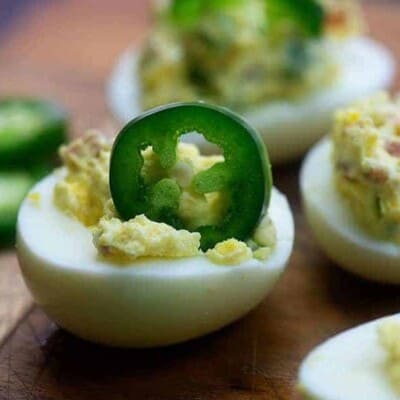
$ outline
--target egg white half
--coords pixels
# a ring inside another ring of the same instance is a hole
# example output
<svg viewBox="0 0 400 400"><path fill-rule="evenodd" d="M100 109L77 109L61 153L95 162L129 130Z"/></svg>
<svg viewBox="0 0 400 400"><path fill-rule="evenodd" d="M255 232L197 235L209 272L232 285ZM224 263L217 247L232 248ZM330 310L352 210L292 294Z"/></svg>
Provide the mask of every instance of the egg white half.
<svg viewBox="0 0 400 400"><path fill-rule="evenodd" d="M384 318L365 324L336 336L319 346L309 354L302 364L299 373L299 386L306 399L315 400L398 400L400 396L391 386L390 381L385 372L385 366L386 356L385 351L379 342L378 329L383 323L394 320L400 322L400 315Z"/></svg>
<svg viewBox="0 0 400 400"><path fill-rule="evenodd" d="M259 130L268 148L271 160L275 163L284 162L300 156L319 138L329 130L332 120L332 116L335 110L374 92L387 88L392 83L395 73L395 62L390 52L380 44L375 41L365 37L361 37L343 42L336 46L331 46L341 70L341 76L334 86L324 89L305 98L294 101L278 101L268 103L244 114L249 123ZM126 123L141 113L141 92L138 61L140 51L131 49L124 53L114 68L107 87L107 96L110 109L119 121ZM206 142L197 136L187 137L188 141L194 142L206 151L213 150L208 147Z"/></svg>
<svg viewBox="0 0 400 400"><path fill-rule="evenodd" d="M364 278L386 283L400 284L400 246L390 242L375 239L366 233L356 222L346 201L337 190L334 183L332 156L332 145L330 139L325 139L316 145L307 156L302 167L300 182L304 208L310 226L314 232L317 240L328 256L343 268Z"/></svg>
<svg viewBox="0 0 400 400"><path fill-rule="evenodd" d="M90 231L78 222L58 210L53 203L53 189L59 177L55 172L31 190L41 195L40 206L26 198L19 212L17 246L21 269L26 282L36 301L54 321L67 330L83 338L108 345L124 347L148 347L172 344L194 338L218 329L241 317L257 305L271 289L283 271L291 254L294 237L294 226L291 212L285 197L274 189L269 214L277 229L277 245L271 257L265 263L254 259L237 266L223 266L214 264L205 256L176 259L141 259L127 266L112 265L98 258Z"/></svg>

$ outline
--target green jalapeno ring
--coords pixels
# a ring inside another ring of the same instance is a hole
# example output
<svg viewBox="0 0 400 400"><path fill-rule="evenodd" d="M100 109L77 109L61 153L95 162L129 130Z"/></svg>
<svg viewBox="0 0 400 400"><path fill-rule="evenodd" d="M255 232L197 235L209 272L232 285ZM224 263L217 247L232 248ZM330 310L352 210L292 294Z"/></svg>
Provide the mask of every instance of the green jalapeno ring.
<svg viewBox="0 0 400 400"><path fill-rule="evenodd" d="M219 226L202 226L195 230L201 234L201 248L206 251L217 243L230 238L244 240L250 237L261 217L264 207L268 207L272 183L271 167L265 147L257 132L238 116L227 109L199 102L173 104L150 110L127 124L117 136L112 150L110 166L110 184L111 194L117 211L122 219L128 220L140 214L145 214L151 219L169 224L178 229L186 227L177 214L177 206L179 202L179 188L173 179L164 179L150 187L146 185L141 175L143 164L142 150L151 145L158 156L162 168L167 169L172 168L176 161L176 149L180 135L192 132L199 132L209 141L223 149L225 161L197 174L192 183L196 191L203 194L220 191L228 191L231 203Z"/></svg>

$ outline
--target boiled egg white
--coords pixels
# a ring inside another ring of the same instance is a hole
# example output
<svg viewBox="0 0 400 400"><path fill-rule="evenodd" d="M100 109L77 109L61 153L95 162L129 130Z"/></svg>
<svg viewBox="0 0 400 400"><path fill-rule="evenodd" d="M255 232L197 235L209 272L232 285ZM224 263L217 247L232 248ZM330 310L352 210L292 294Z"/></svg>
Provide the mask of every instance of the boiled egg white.
<svg viewBox="0 0 400 400"><path fill-rule="evenodd" d="M331 87L325 88L305 98L291 101L279 101L271 102L247 112L243 115L251 125L259 130L267 146L272 163L284 162L300 156L319 138L329 130L331 124L334 111L347 105L367 95L388 87L392 83L395 72L395 63L391 54L385 47L373 40L365 37L360 37L340 42L336 45L331 45L341 72L338 81ZM139 75L139 58L140 50L131 49L124 53L113 70L107 89L107 96L110 109L120 122L125 123L138 115L143 111L141 107L141 87ZM194 136L186 138L201 147L203 151L212 150L202 137Z"/></svg>
<svg viewBox="0 0 400 400"><path fill-rule="evenodd" d="M316 239L328 256L340 266L349 271L365 278L381 282L400 284L400 246L394 243L373 238L360 227L355 220L347 203L335 187L332 157L332 144L329 139L325 139L316 145L307 156L302 167L300 182L304 208L310 226L314 232Z"/></svg>
<svg viewBox="0 0 400 400"><path fill-rule="evenodd" d="M123 347L146 347L167 345L191 339L219 329L244 315L256 306L272 288L284 270L292 250L294 235L293 218L286 198L274 188L268 213L277 229L277 244L270 258L264 262L254 259L235 266L223 266L215 264L204 255L177 259L140 259L129 265L113 265L99 258L93 244L90 230L60 211L53 205L53 189L61 174L57 171L32 188L36 201L32 203L29 194L21 207L18 220L17 248L22 274L36 301L51 318L63 328L82 338L107 345Z"/></svg>
<svg viewBox="0 0 400 400"><path fill-rule="evenodd" d="M310 353L302 364L299 373L299 387L306 399L315 400L395 400L400 398L400 393L396 393L395 389L391 384L389 376L385 371L386 367L387 354L380 342L379 335L379 328L385 324L395 322L400 324L400 314L371 322L337 335L318 347Z"/></svg>

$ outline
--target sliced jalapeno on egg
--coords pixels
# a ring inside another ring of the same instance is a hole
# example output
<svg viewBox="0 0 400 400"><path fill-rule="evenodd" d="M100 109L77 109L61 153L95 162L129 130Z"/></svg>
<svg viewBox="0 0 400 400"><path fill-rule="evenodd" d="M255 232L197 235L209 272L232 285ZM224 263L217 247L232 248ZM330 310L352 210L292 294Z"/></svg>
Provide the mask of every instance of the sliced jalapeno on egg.
<svg viewBox="0 0 400 400"><path fill-rule="evenodd" d="M180 136L190 132L197 132L216 145L223 151L224 161L218 163L194 176L192 183L195 191L200 194L219 192L226 192L229 204L218 225L205 225L195 229L201 234L201 248L206 251L217 243L230 238L244 240L250 237L262 214L264 207L268 206L272 182L270 165L264 145L257 132L239 117L226 109L201 103L180 103L157 108L146 113L127 124L119 134L113 146L110 167L110 185L113 201L121 219L128 220L140 214L144 214L155 221L167 223L177 228L188 228L179 216L178 210L181 191L178 183L173 178L164 178L150 185L145 183L141 173L144 162L141 152L150 145L158 157L162 168L168 170L174 166L177 160L176 150Z"/></svg>

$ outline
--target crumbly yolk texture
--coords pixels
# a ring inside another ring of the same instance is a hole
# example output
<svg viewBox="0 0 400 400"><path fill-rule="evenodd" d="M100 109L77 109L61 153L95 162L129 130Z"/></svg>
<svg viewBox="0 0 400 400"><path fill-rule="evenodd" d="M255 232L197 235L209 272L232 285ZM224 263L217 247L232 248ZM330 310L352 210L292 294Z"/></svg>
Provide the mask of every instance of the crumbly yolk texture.
<svg viewBox="0 0 400 400"><path fill-rule="evenodd" d="M85 136L60 149L60 155L65 167L65 174L54 187L54 203L59 209L73 217L92 230L94 243L101 257L118 262L129 262L142 257L157 257L174 258L198 256L203 255L200 249L201 235L195 231L199 226L210 225L217 225L224 216L229 201L224 193L199 194L193 189L191 182L196 174L211 167L216 163L224 160L222 156L202 156L196 146L182 143L177 146L177 161L173 168L166 170L161 167L157 154L149 147L142 151L143 160L142 177L146 183L151 184L165 178L172 178L178 183L182 190L179 207L179 216L190 230L178 230L164 223L155 222L141 214L128 221L122 221L117 214L111 196L109 185L109 167L111 152L111 143L92 130ZM247 243L234 239L218 244L205 255L217 264L232 265L239 264L253 257L262 260L267 259L275 246L276 238L275 228L269 218L265 217L258 227L253 238Z"/></svg>
<svg viewBox="0 0 400 400"><path fill-rule="evenodd" d="M379 94L337 113L332 137L334 146L333 157L336 186L349 205L356 220L364 229L376 238L400 243L400 100L392 100L388 94Z"/></svg>
<svg viewBox="0 0 400 400"><path fill-rule="evenodd" d="M60 157L67 170L65 178L58 182L54 191L54 200L56 205L62 210L73 216L88 227L97 224L100 219L104 214L105 205L111 197L108 179L108 173L111 150L111 143L94 131L90 131L86 136L60 148Z"/></svg>
<svg viewBox="0 0 400 400"><path fill-rule="evenodd" d="M392 385L399 394L400 392L400 322L395 322L391 321L384 324L379 327L379 336L380 342L383 347L387 353L386 372L389 378Z"/></svg>
<svg viewBox="0 0 400 400"><path fill-rule="evenodd" d="M250 248L244 242L240 242L234 239L230 239L219 243L212 249L207 251L207 256L213 261L218 264L228 264L234 265L243 262L247 261L252 258L252 252Z"/></svg>
<svg viewBox="0 0 400 400"><path fill-rule="evenodd" d="M144 257L173 257L177 258L195 255L199 253L200 239L200 233L191 233L185 230L176 230L172 227L163 223L157 223L150 220L143 215L140 215L129 221L124 222L117 218L102 218L93 230L95 245L104 256L130 261L133 254L135 258Z"/></svg>

